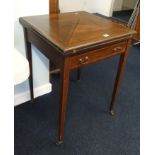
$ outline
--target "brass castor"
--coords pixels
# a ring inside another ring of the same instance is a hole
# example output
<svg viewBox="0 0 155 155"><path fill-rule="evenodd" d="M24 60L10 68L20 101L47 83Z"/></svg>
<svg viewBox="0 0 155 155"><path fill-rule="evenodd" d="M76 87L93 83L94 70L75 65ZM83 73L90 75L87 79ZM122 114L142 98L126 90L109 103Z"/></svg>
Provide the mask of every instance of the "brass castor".
<svg viewBox="0 0 155 155"><path fill-rule="evenodd" d="M65 142L61 141L57 141L56 144L58 146L60 146Z"/></svg>
<svg viewBox="0 0 155 155"><path fill-rule="evenodd" d="M110 113L113 117L115 115L114 110L110 110Z"/></svg>

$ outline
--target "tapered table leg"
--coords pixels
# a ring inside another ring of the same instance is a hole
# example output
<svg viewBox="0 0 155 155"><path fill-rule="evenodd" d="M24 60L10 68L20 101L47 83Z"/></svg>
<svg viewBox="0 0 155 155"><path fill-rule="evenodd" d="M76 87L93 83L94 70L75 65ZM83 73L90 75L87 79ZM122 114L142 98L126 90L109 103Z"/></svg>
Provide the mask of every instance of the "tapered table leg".
<svg viewBox="0 0 155 155"><path fill-rule="evenodd" d="M67 66L67 62L65 59L64 66L61 70L60 73L60 81L61 79L60 83L61 81L60 85L61 83L60 88L60 98L59 113L59 127L58 140L56 144L58 145L63 143L64 139L64 133L65 123L65 119L67 107L67 97L68 93L69 77L69 71Z"/></svg>
<svg viewBox="0 0 155 155"><path fill-rule="evenodd" d="M120 60L119 62L117 74L114 86L112 97L111 103L109 111L110 111L111 115L112 115L116 114L114 113L114 109L116 97L118 93L120 86L120 85L123 75L124 70L126 63L128 55L128 51L131 43L131 39L130 41L129 39L128 44L124 53L120 55Z"/></svg>
<svg viewBox="0 0 155 155"><path fill-rule="evenodd" d="M28 40L27 33L27 29L24 28L24 34L25 42L25 46L27 58L29 62L30 73L29 80L30 94L31 101L32 103L34 98L33 87L33 78L32 63L32 55L31 44Z"/></svg>

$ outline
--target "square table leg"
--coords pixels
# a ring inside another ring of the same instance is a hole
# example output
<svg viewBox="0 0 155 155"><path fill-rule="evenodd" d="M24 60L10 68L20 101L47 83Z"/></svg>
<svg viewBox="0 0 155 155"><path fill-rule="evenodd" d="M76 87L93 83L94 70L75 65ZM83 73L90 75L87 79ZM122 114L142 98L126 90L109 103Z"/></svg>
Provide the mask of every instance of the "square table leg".
<svg viewBox="0 0 155 155"><path fill-rule="evenodd" d="M117 96L117 95L119 91L120 85L123 75L127 59L128 55L128 51L131 44L131 39L129 39L128 42L125 52L120 55L120 58L118 68L117 75L116 77L113 91L111 103L109 110L111 114L112 115L116 114L114 112L115 101Z"/></svg>
<svg viewBox="0 0 155 155"><path fill-rule="evenodd" d="M30 74L29 79L28 77L29 81L30 93L30 97L32 103L34 98L33 87L33 78L32 63L32 55L31 44L28 40L28 37L27 30L28 29L24 28L24 33L25 45L26 55L29 62Z"/></svg>
<svg viewBox="0 0 155 155"><path fill-rule="evenodd" d="M60 98L59 113L59 127L58 136L58 140L56 144L59 145L63 143L64 139L64 135L65 121L66 114L67 108L67 101L68 91L69 81L69 77L70 71L68 65L67 60L64 60L64 64L61 70L60 71Z"/></svg>

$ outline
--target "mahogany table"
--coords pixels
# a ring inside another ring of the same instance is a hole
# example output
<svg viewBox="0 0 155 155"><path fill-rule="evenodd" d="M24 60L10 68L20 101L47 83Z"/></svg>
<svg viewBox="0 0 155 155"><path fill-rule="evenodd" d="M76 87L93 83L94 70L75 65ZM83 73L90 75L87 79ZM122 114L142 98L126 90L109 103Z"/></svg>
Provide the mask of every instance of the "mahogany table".
<svg viewBox="0 0 155 155"><path fill-rule="evenodd" d="M31 44L35 45L37 48L55 64L60 68L61 89L60 90L59 124L58 139L58 144L62 144L64 140L64 136L65 118L67 107L67 99L69 80L69 75L71 70L79 68L102 60L108 58L118 55L120 55L120 60L119 64L112 97L110 108L110 113L114 115L114 105L116 97L119 88L126 62L128 54L128 50L130 46L132 39L136 32L122 25L86 12L81 11L79 12L65 13L46 15L23 17L19 19L24 29L25 43L27 55L30 65L30 77L29 79L30 83L31 95L31 99L33 99L33 84L32 65L32 61Z"/></svg>

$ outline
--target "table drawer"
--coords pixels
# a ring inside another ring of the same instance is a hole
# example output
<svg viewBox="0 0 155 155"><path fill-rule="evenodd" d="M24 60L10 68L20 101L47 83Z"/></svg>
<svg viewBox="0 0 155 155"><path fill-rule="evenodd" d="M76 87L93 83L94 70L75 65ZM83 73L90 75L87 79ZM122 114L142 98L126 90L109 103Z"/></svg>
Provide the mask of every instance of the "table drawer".
<svg viewBox="0 0 155 155"><path fill-rule="evenodd" d="M70 66L73 70L73 68L77 68L82 66L96 62L100 60L104 60L102 59L107 58L124 52L127 44L127 41L123 41L123 42L108 46L101 49L95 50L82 54L74 56L70 58Z"/></svg>

